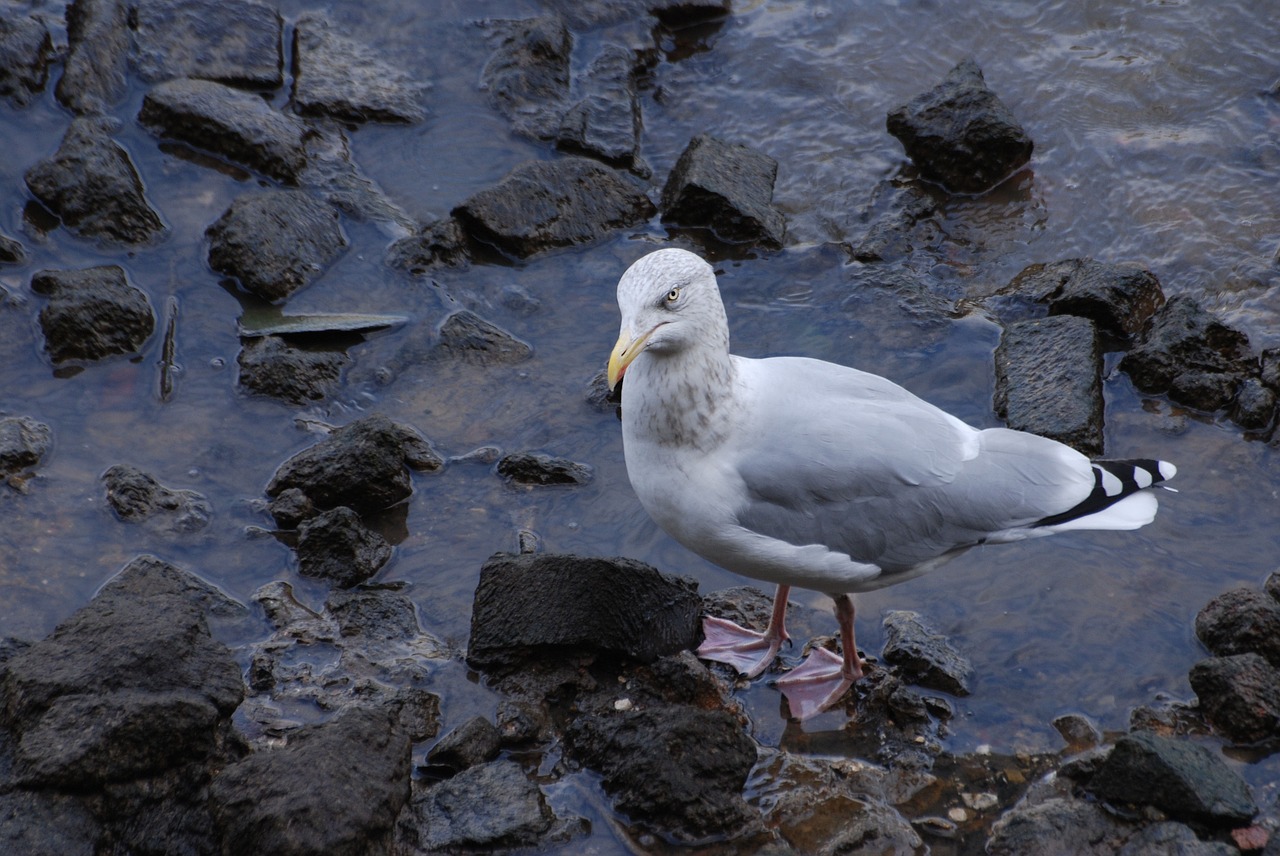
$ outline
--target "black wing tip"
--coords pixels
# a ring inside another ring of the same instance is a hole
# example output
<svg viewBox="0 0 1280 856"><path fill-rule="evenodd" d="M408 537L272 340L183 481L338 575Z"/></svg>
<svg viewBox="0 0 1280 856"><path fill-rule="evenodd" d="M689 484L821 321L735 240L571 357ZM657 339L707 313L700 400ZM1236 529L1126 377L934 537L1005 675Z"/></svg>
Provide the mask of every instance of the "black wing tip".
<svg viewBox="0 0 1280 856"><path fill-rule="evenodd" d="M1096 513L1137 492L1160 484L1176 476L1177 468L1171 463L1155 459L1122 459L1118 460L1096 460L1091 462L1095 480L1095 485L1089 496L1074 507L1064 512L1041 519L1033 525L1040 527L1055 525Z"/></svg>

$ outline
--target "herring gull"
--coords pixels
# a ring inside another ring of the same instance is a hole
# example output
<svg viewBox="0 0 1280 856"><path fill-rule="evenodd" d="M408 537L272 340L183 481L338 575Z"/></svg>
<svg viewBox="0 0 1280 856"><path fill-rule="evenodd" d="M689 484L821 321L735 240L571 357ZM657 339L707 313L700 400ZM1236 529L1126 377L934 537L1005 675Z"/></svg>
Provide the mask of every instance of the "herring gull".
<svg viewBox="0 0 1280 856"><path fill-rule="evenodd" d="M791 586L827 592L835 601L843 655L815 647L802 664L777 680L794 716L803 720L836 703L864 671L855 643L853 593L876 589L920 576L976 545L1018 541L1071 530L1128 530L1153 521L1159 503L1149 489L1176 474L1174 465L1154 460L1093 461L1055 440L1006 428L976 429L882 377L832 363L802 357L744 358L730 354L727 319L713 269L703 259L682 249L662 249L640 258L622 275L617 290L622 329L607 366L611 390L622 380L622 425L626 468L637 498L656 523L685 547L732 572L778 585L770 622L763 634L707 616L698 656L727 663L752 678L769 666L788 635L783 620Z"/></svg>

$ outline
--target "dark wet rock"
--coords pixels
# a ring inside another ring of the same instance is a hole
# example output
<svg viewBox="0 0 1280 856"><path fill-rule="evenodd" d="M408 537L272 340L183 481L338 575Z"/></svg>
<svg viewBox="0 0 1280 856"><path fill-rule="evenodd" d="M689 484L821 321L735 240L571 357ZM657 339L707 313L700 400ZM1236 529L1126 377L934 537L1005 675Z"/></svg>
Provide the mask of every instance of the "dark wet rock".
<svg viewBox="0 0 1280 856"><path fill-rule="evenodd" d="M207 499L199 493L191 490L173 490L162 485L152 476L128 465L115 465L101 476L106 488L107 501L119 519L130 522L140 522L161 514L165 529L174 533L188 533L197 531L207 526L211 519L212 509Z"/></svg>
<svg viewBox="0 0 1280 856"><path fill-rule="evenodd" d="M38 317L45 339L45 348L55 364L71 360L97 360L111 355L137 353L155 329L155 317L146 295L128 282L122 268L113 265L77 270L44 270L33 275L31 285L32 291L51 298Z"/></svg>
<svg viewBox="0 0 1280 856"><path fill-rule="evenodd" d="M679 706L663 706L639 710L624 710L577 717L566 729L565 736L572 758L602 774L604 789L612 796L616 811L678 840L695 841L710 836L737 836L759 824L758 815L745 802L741 793L748 775L757 760L756 746L734 717L723 711L705 711Z"/></svg>
<svg viewBox="0 0 1280 856"><path fill-rule="evenodd" d="M1258 653L1244 653L1230 656L1210 658L1197 663L1190 672L1190 681L1206 717L1218 732L1235 742L1252 743L1280 735L1280 671Z"/></svg>
<svg viewBox="0 0 1280 856"><path fill-rule="evenodd" d="M924 176L956 192L980 193L993 187L1030 161L1034 144L1009 110L987 86L980 69L974 59L966 59L951 70L939 85L889 113L886 124L889 132L901 142L907 154Z"/></svg>
<svg viewBox="0 0 1280 856"><path fill-rule="evenodd" d="M1280 603L1273 597L1250 588L1237 588L1223 593L1212 599L1196 616L1195 627L1197 637L1215 656L1226 656L1253 652L1263 656L1274 666L1280 669Z"/></svg>
<svg viewBox="0 0 1280 856"><path fill-rule="evenodd" d="M475 716L448 733L428 752L427 759L430 764L459 771L494 760L501 750L501 736L496 726L483 716Z"/></svg>
<svg viewBox="0 0 1280 856"><path fill-rule="evenodd" d="M612 390L608 387L607 368L600 368L590 379L587 383L584 396L585 400L593 409L606 412L614 412L620 410L622 381Z"/></svg>
<svg viewBox="0 0 1280 856"><path fill-rule="evenodd" d="M1160 736L1146 732L1135 732L1120 738L1109 756L1087 785L1089 791L1110 802L1154 806L1175 818L1215 824L1239 825L1250 820L1258 811L1247 786L1216 753L1204 746L1183 740Z"/></svg>
<svg viewBox="0 0 1280 856"><path fill-rule="evenodd" d="M760 589L753 586L739 586L710 592L702 597L702 610L708 615L726 619L746 628L764 631L770 621L774 598ZM791 623L796 611L796 605L790 602L787 607L787 622Z"/></svg>
<svg viewBox="0 0 1280 856"><path fill-rule="evenodd" d="M0 795L0 852L36 856L93 856L100 852L96 845L102 835L102 828L82 799L75 796L48 791L8 790Z"/></svg>
<svg viewBox="0 0 1280 856"><path fill-rule="evenodd" d="M130 244L143 243L151 240L164 231L164 224L146 199L142 183L127 152L111 138L112 122L100 117L82 117L74 119L54 156L37 164L26 172L25 181L33 196L58 217L67 228L86 238Z"/></svg>
<svg viewBox="0 0 1280 856"><path fill-rule="evenodd" d="M348 243L341 229L338 212L330 205L302 191L281 189L243 195L237 198L220 218L206 232L209 242L209 264L214 270L237 279L245 290L270 302L281 301L312 282L345 251Z"/></svg>
<svg viewBox="0 0 1280 856"><path fill-rule="evenodd" d="M361 636L367 639L394 640L410 640L421 633L413 603L409 598L395 591L381 588L362 588L350 590L333 591L326 600L326 608L344 637Z"/></svg>
<svg viewBox="0 0 1280 856"><path fill-rule="evenodd" d="M134 46L133 63L139 77L150 84L178 78L197 78L250 89L273 90L283 84L282 21L278 12L270 6L248 0L138 0L133 12Z"/></svg>
<svg viewBox="0 0 1280 856"><path fill-rule="evenodd" d="M641 126L641 116L636 83L636 60L634 52L615 46L606 46L595 59L578 83L584 96L569 108L562 119L556 140L559 149L597 158L612 165L646 174L647 170L639 159L639 141Z"/></svg>
<svg viewBox="0 0 1280 856"><path fill-rule="evenodd" d="M680 705L689 705L706 710L726 708L727 685L713 674L697 657L692 651L680 651L658 658L650 663L637 665L632 668L627 686L644 704L653 699Z"/></svg>
<svg viewBox="0 0 1280 856"><path fill-rule="evenodd" d="M269 503L268 510L278 526L283 529L294 529L303 521L318 513L314 505L302 490L295 487L284 490Z"/></svg>
<svg viewBox="0 0 1280 856"><path fill-rule="evenodd" d="M550 485L581 485L590 482L592 478L592 471L589 466L567 459L532 453L513 453L505 456L498 461L496 469L498 475L516 484L545 486Z"/></svg>
<svg viewBox="0 0 1280 856"><path fill-rule="evenodd" d="M1103 399L1101 378L1102 354L1097 329L1091 320L1071 315L1055 317L1022 321L1005 327L995 354L996 384L994 398L994 410L1012 428L1045 436L1071 446L1091 457L1103 453Z"/></svg>
<svg viewBox="0 0 1280 856"><path fill-rule="evenodd" d="M532 356L532 347L502 328L468 310L460 310L449 315L440 325L438 338L432 353L436 358L445 357L477 365L497 365L521 362Z"/></svg>
<svg viewBox="0 0 1280 856"><path fill-rule="evenodd" d="M0 97L5 99L15 108L26 107L34 95L44 90L48 76L48 63L54 52L50 35L44 22L35 17L22 17L11 12L0 18Z"/></svg>
<svg viewBox="0 0 1280 856"><path fill-rule="evenodd" d="M1276 391L1280 391L1280 348L1269 348L1262 351L1259 358L1260 369L1259 376L1262 382L1269 388Z"/></svg>
<svg viewBox="0 0 1280 856"><path fill-rule="evenodd" d="M1077 854L1081 856L1111 856L1117 852L1129 834L1128 826L1110 815L1096 803L1067 798L1058 798L1025 806L1019 806L1003 815L993 826L986 850L992 856L1022 856L1026 854Z"/></svg>
<svg viewBox="0 0 1280 856"><path fill-rule="evenodd" d="M75 0L66 7L66 24L69 49L63 73L56 87L58 101L75 114L104 113L122 98L126 89L126 75L130 45L127 5L121 0Z"/></svg>
<svg viewBox="0 0 1280 856"><path fill-rule="evenodd" d="M625 558L612 559L551 554L496 554L483 565L474 600L467 660L474 667L484 669L508 669L534 652L550 649L616 652L646 662L693 646L698 639L701 602L696 593L696 584L687 578L668 576L645 564Z"/></svg>
<svg viewBox="0 0 1280 856"><path fill-rule="evenodd" d="M1120 368L1130 375L1135 385L1142 391L1155 394L1168 393L1173 400L1191 407L1211 411L1223 406L1243 378L1252 373L1256 364L1250 351L1247 336L1229 327L1201 308L1193 298L1180 295L1169 300L1152 318L1149 326L1120 363Z"/></svg>
<svg viewBox="0 0 1280 856"><path fill-rule="evenodd" d="M927 626L918 614L906 611L890 611L884 617L885 643L883 655L886 661L903 669L917 685L961 696L969 695L968 682L973 669L968 660L954 648L948 639Z"/></svg>
<svg viewBox="0 0 1280 856"><path fill-rule="evenodd" d="M1101 330L1116 336L1131 337L1140 333L1148 320L1166 300L1158 280L1147 268L1135 263L1104 263L1086 257L1027 266L1001 291L1002 295L1020 296L1036 303L1047 305L1051 315L1070 315L1088 318L1096 323Z"/></svg>
<svg viewBox="0 0 1280 856"><path fill-rule="evenodd" d="M1230 414L1231 420L1247 430L1258 431L1265 431L1275 422L1278 401L1276 393L1259 378L1247 377L1241 382L1236 394Z"/></svg>
<svg viewBox="0 0 1280 856"><path fill-rule="evenodd" d="M298 528L297 553L300 573L307 577L326 580L340 587L348 588L369 579L390 560L394 549L382 536L366 527L356 512L344 505L320 513L302 522Z"/></svg>
<svg viewBox="0 0 1280 856"><path fill-rule="evenodd" d="M569 92L572 39L564 21L554 15L528 19L494 21L490 25L497 38L497 47L482 71L481 80L494 107L511 121L516 132L537 138L550 139L556 136Z"/></svg>
<svg viewBox="0 0 1280 856"><path fill-rule="evenodd" d="M1237 856L1239 850L1222 842L1201 840L1191 828L1180 823L1166 821L1142 828L1133 834L1119 852L1117 856L1147 856L1151 854L1163 854L1167 856Z"/></svg>
<svg viewBox="0 0 1280 856"><path fill-rule="evenodd" d="M372 414L333 431L325 440L293 456L280 467L266 489L268 497L276 498L291 488L297 488L319 509L329 509L344 505L360 513L369 513L387 508L410 496L412 489L408 468L434 470L443 467L443 461L417 432L380 414Z"/></svg>
<svg viewBox="0 0 1280 856"><path fill-rule="evenodd" d="M496 185L478 192L451 212L471 237L522 259L547 250L593 242L613 231L647 221L655 209L641 186L624 174L593 160L580 157L566 157L551 161L529 161L516 167Z"/></svg>
<svg viewBox="0 0 1280 856"><path fill-rule="evenodd" d="M77 790L157 774L215 754L226 737L230 716L245 694L240 671L229 650L210 636L203 604L189 593L192 588L204 588L208 600L224 596L187 574L152 557L141 557L124 568L90 603L61 624L50 637L15 654L6 664L0 688L0 723L15 735L13 777L23 785Z"/></svg>
<svg viewBox="0 0 1280 856"><path fill-rule="evenodd" d="M0 233L0 264L21 264L25 262L27 254L22 244L17 240L4 235Z"/></svg>
<svg viewBox="0 0 1280 856"><path fill-rule="evenodd" d="M296 184L307 163L306 139L309 133L307 125L298 118L278 112L262 97L214 82L186 78L164 82L154 87L145 97L138 118L141 124L158 137L183 143L196 149L211 153L283 182Z"/></svg>
<svg viewBox="0 0 1280 856"><path fill-rule="evenodd" d="M558 821L537 784L528 779L517 763L503 760L472 767L447 780L422 789L415 787L408 816L400 821L400 834L411 852L443 853L489 851L494 849L533 848L548 837L565 837L569 832L564 822Z"/></svg>
<svg viewBox="0 0 1280 856"><path fill-rule="evenodd" d="M49 451L52 443L52 432L49 426L32 418L23 416L0 418L0 475L16 475L39 466Z"/></svg>
<svg viewBox="0 0 1280 856"><path fill-rule="evenodd" d="M1102 733L1092 721L1086 717L1078 714L1065 714L1055 718L1052 723L1054 727L1066 742L1069 750L1075 752L1098 746L1102 740Z"/></svg>
<svg viewBox="0 0 1280 856"><path fill-rule="evenodd" d="M495 717L495 726L503 745L509 747L517 747L547 740L551 734L551 718L548 706L544 703L534 702L518 699L505 699L499 702Z"/></svg>
<svg viewBox="0 0 1280 856"><path fill-rule="evenodd" d="M854 260L866 263L899 260L907 257L916 246L934 244L942 234L934 217L938 209L938 202L916 182L883 182L877 188L870 208L873 218L867 231L856 247L850 249Z"/></svg>
<svg viewBox="0 0 1280 856"><path fill-rule="evenodd" d="M395 819L410 797L410 739L395 714L385 708L352 706L335 720L295 731L284 748L259 751L241 762L227 767L210 785L212 811L226 852L290 854L363 854L389 851Z"/></svg>
<svg viewBox="0 0 1280 856"><path fill-rule="evenodd" d="M279 336L264 336L245 340L237 359L239 385L250 393L265 395L298 405L323 399L335 391L348 358L342 351L314 350L295 347Z"/></svg>
<svg viewBox="0 0 1280 856"><path fill-rule="evenodd" d="M385 63L371 48L335 31L325 18L317 15L304 15L296 22L294 36L294 73L293 108L304 115L329 116L348 122L371 122L415 123L424 120L426 113L422 103L425 87L407 72Z"/></svg>
<svg viewBox="0 0 1280 856"><path fill-rule="evenodd" d="M719 239L732 243L753 243L768 248L781 248L785 232L785 223L782 213L771 203L778 161L761 152L743 145L724 142L705 134L693 137L669 175L661 195L662 221L679 226L710 229Z"/></svg>
<svg viewBox="0 0 1280 856"><path fill-rule="evenodd" d="M423 226L414 234L396 241L388 250L387 263L394 268L418 275L439 266L450 267L464 267L469 263L470 253L466 234L454 218L448 217Z"/></svg>

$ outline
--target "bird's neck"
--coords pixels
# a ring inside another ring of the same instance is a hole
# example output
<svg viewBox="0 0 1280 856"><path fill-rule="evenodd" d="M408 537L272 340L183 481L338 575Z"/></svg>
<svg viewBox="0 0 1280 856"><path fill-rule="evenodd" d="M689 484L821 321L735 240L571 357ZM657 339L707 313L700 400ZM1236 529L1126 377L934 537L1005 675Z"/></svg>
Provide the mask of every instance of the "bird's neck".
<svg viewBox="0 0 1280 856"><path fill-rule="evenodd" d="M649 353L636 360L628 370L623 387L623 423L636 438L662 445L676 445L707 451L719 445L725 438L736 403L734 395L735 365L726 347L705 346L672 354Z"/></svg>

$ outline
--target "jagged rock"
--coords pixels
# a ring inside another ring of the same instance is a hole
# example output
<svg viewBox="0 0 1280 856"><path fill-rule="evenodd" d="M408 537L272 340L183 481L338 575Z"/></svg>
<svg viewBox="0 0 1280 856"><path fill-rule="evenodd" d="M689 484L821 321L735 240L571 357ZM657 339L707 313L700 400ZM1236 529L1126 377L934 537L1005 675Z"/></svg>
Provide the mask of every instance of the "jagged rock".
<svg viewBox="0 0 1280 856"><path fill-rule="evenodd" d="M238 384L249 392L274 397L298 405L323 399L334 392L340 380L342 370L348 361L346 354L340 351L312 350L294 347L279 336L263 336L245 340L237 359L239 369Z"/></svg>
<svg viewBox="0 0 1280 856"><path fill-rule="evenodd" d="M326 601L326 608L343 637L360 637L379 640L409 640L421 634L413 602L402 594L391 590L375 588L363 588L350 590L336 590L330 593Z"/></svg>
<svg viewBox="0 0 1280 856"><path fill-rule="evenodd" d="M1103 399L1101 377L1102 355L1097 329L1091 320L1071 315L1017 322L1005 328L995 354L996 384L993 409L1011 428L1046 436L1073 447L1090 457L1103 453Z"/></svg>
<svg viewBox="0 0 1280 856"><path fill-rule="evenodd" d="M417 275L438 266L465 267L470 261L466 234L454 218L448 217L433 222L420 228L415 234L397 241L388 249L387 262L390 266Z"/></svg>
<svg viewBox="0 0 1280 856"><path fill-rule="evenodd" d="M899 139L908 155L926 178L941 183L950 190L963 193L980 193L997 185L1030 160L1034 144L1008 109L987 86L980 69L974 59L966 59L953 68L938 86L889 113L886 124L890 134Z"/></svg>
<svg viewBox="0 0 1280 856"><path fill-rule="evenodd" d="M330 116L349 122L389 122L412 123L422 121L427 114L422 104L425 86L407 72L388 64L371 48L334 31L325 17L305 14L295 24L293 53L295 70L293 97L293 108L304 115Z"/></svg>
<svg viewBox="0 0 1280 856"><path fill-rule="evenodd" d="M591 481L592 471L590 467L564 458L554 458L546 454L515 453L507 455L497 462L496 470L498 475L514 483L526 485L581 485Z"/></svg>
<svg viewBox="0 0 1280 856"><path fill-rule="evenodd" d="M360 513L379 511L398 503L413 492L407 467L423 470L439 470L444 461L430 448L430 444L411 428L393 422L384 415L372 414L333 431L325 440L293 456L280 467L266 489L267 495L274 499L290 488L298 488L317 508L324 509L346 506Z"/></svg>
<svg viewBox="0 0 1280 856"><path fill-rule="evenodd" d="M482 71L482 84L495 108L509 119L517 132L537 138L550 139L556 135L569 93L572 39L564 21L554 15L530 19L494 21L491 25L498 38L498 46Z"/></svg>
<svg viewBox="0 0 1280 856"><path fill-rule="evenodd" d="M947 639L927 626L918 614L901 610L888 612L883 621L885 633L884 657L886 661L903 669L918 685L962 696L969 695L968 680L972 673L972 665Z"/></svg>
<svg viewBox="0 0 1280 856"><path fill-rule="evenodd" d="M1230 415L1231 420L1247 430L1264 431L1271 427L1275 421L1277 412L1277 394L1259 378L1245 377L1236 392Z"/></svg>
<svg viewBox="0 0 1280 856"><path fill-rule="evenodd" d="M279 189L239 196L206 233L210 242L209 264L216 271L236 278L244 289L267 301L278 302L311 283L335 260L342 255L348 244L340 226L338 212L330 205L300 190Z"/></svg>
<svg viewBox="0 0 1280 856"><path fill-rule="evenodd" d="M555 141L559 149L597 158L614 166L645 173L645 169L639 160L639 144L641 117L637 91L635 53L616 46L606 46L594 60L578 84L584 96L565 112Z"/></svg>
<svg viewBox="0 0 1280 856"><path fill-rule="evenodd" d="M1206 717L1218 732L1236 742L1253 743L1280 735L1280 671L1257 653L1243 653L1230 656L1210 658L1197 663L1190 672L1190 683L1197 695Z"/></svg>
<svg viewBox="0 0 1280 856"><path fill-rule="evenodd" d="M134 66L142 80L153 83L179 78L197 78L250 89L271 90L283 84L283 62L281 42L283 24L279 13L272 7L249 0L139 0L134 10Z"/></svg>
<svg viewBox="0 0 1280 856"><path fill-rule="evenodd" d="M727 143L705 134L692 139L671 171L661 194L662 221L680 226L710 229L719 239L733 243L755 243L767 248L776 249L782 246L785 230L784 217L771 201L778 163L766 154L743 145Z"/></svg>
<svg viewBox="0 0 1280 856"><path fill-rule="evenodd" d="M45 338L45 348L55 364L71 360L94 360L116 354L136 353L154 331L155 317L146 295L127 281L122 268L113 265L77 270L45 270L33 275L31 287L34 292L50 297L49 303L40 311L39 319Z"/></svg>
<svg viewBox="0 0 1280 856"><path fill-rule="evenodd" d="M0 475L16 475L39 466L50 449L52 441L52 432L49 426L31 418L23 416L0 418Z"/></svg>
<svg viewBox="0 0 1280 856"><path fill-rule="evenodd" d="M724 711L707 711L674 705L582 715L571 721L564 735L573 758L602 774L604 788L613 798L615 810L679 841L694 842L710 836L737 836L759 824L758 816L744 801L741 791L757 758L756 746L734 717Z"/></svg>
<svg viewBox="0 0 1280 856"><path fill-rule="evenodd" d="M0 98L4 98L15 108L23 108L29 104L33 96L44 89L48 76L48 63L54 52L50 35L45 24L35 17L20 17L14 13L0 18Z"/></svg>
<svg viewBox="0 0 1280 856"><path fill-rule="evenodd" d="M517 747L549 739L551 732L551 719L548 705L517 699L504 699L499 703L495 716L495 725L503 746Z"/></svg>
<svg viewBox="0 0 1280 856"><path fill-rule="evenodd" d="M122 0L74 0L66 7L66 24L69 50L62 75L56 87L56 94L60 103L76 114L105 113L123 97L125 91L130 37L128 26L128 8Z"/></svg>
<svg viewBox="0 0 1280 856"><path fill-rule="evenodd" d="M319 513L310 500L302 490L293 487L284 490L269 503L268 510L278 526L283 529L294 529L301 522Z"/></svg>
<svg viewBox="0 0 1280 856"><path fill-rule="evenodd" d="M183 78L158 84L145 96L138 118L139 122L156 136L177 141L222 157L285 183L296 184L307 165L306 139L310 133L306 124L298 118L278 112L260 96L210 81Z"/></svg>
<svg viewBox="0 0 1280 856"><path fill-rule="evenodd" d="M206 527L211 520L212 510L207 498L197 492L190 490L172 490L162 485L153 477L132 466L114 465L101 476L106 488L107 502L120 519L129 522L140 522L157 515L163 515L166 527L174 533L190 533Z"/></svg>
<svg viewBox="0 0 1280 856"><path fill-rule="evenodd" d="M1111 264L1081 257L1047 264L1033 264L1022 270L1000 293L1004 295L1017 295L1048 306L1051 315L1072 315L1091 319L1102 330L1113 335L1131 337L1139 334L1149 319L1165 301L1158 279L1147 269L1136 263Z"/></svg>
<svg viewBox="0 0 1280 856"><path fill-rule="evenodd" d="M522 259L546 250L598 241L612 231L642 223L651 217L655 209L641 186L623 174L588 158L566 157L551 161L529 161L516 167L497 184L473 195L451 212L470 236Z"/></svg>
<svg viewBox="0 0 1280 856"><path fill-rule="evenodd" d="M284 748L258 751L245 760L227 767L210 785L212 812L226 852L353 856L389 850L395 819L410 796L410 738L391 710L354 705L333 721L295 731Z"/></svg>
<svg viewBox="0 0 1280 856"><path fill-rule="evenodd" d="M127 152L111 138L113 123L101 117L79 117L72 122L54 156L35 165L25 175L26 185L34 196L63 222L67 228L87 238L131 244L149 242L165 230L164 224L146 199L142 183Z"/></svg>
<svg viewBox="0 0 1280 856"><path fill-rule="evenodd" d="M1102 733L1092 721L1083 715L1075 714L1065 714L1055 718L1052 723L1055 729L1068 744L1068 751L1077 752L1098 746L1102 740Z"/></svg>
<svg viewBox="0 0 1280 856"><path fill-rule="evenodd" d="M497 554L491 557L482 568L474 600L467 660L478 669L506 669L522 661L531 652L552 650L616 652L643 661L692 647L698 639L701 603L692 580L666 575L647 565L624 558L611 559L549 554Z"/></svg>
<svg viewBox="0 0 1280 856"><path fill-rule="evenodd" d="M382 536L366 527L356 512L346 506L339 506L302 521L298 529L297 553L300 572L303 576L326 580L344 589L368 580L391 559L393 548Z"/></svg>
<svg viewBox="0 0 1280 856"><path fill-rule="evenodd" d="M1254 652L1263 656L1274 666L1280 669L1280 603L1275 598L1252 589L1238 588L1223 593L1212 599L1196 616L1195 627L1197 637L1214 655L1223 656Z"/></svg>
<svg viewBox="0 0 1280 856"><path fill-rule="evenodd" d="M501 737L497 728L484 716L475 716L445 735L427 754L429 764L459 771L494 760L501 751Z"/></svg>
<svg viewBox="0 0 1280 856"><path fill-rule="evenodd" d="M0 233L0 264L22 264L26 259L26 252L22 244L17 240L4 235Z"/></svg>
<svg viewBox="0 0 1280 856"><path fill-rule="evenodd" d="M1247 823L1258 811L1247 786L1215 752L1202 745L1145 732L1134 732L1119 739L1109 756L1086 786L1089 791L1108 801L1154 806L1174 818L1218 825Z"/></svg>
<svg viewBox="0 0 1280 856"><path fill-rule="evenodd" d="M496 365L520 362L532 357L532 347L503 329L468 310L460 310L449 315L441 324L438 339L433 351L434 356L451 358L478 365Z"/></svg>
<svg viewBox="0 0 1280 856"><path fill-rule="evenodd" d="M916 183L882 182L876 189L870 209L874 217L866 233L851 253L854 260L866 263L895 260L907 257L917 244L931 244L939 238L939 228L933 217L938 207L937 201Z"/></svg>

